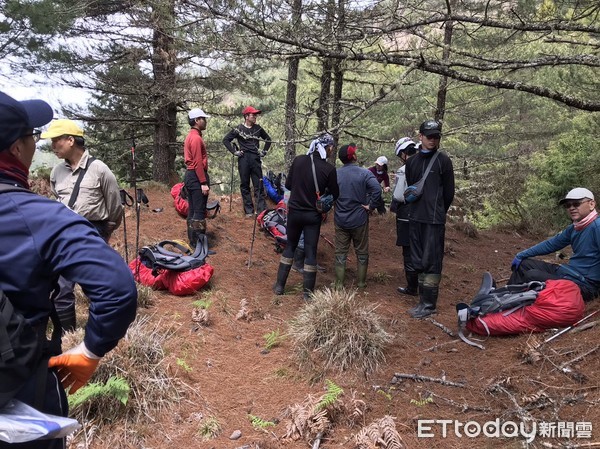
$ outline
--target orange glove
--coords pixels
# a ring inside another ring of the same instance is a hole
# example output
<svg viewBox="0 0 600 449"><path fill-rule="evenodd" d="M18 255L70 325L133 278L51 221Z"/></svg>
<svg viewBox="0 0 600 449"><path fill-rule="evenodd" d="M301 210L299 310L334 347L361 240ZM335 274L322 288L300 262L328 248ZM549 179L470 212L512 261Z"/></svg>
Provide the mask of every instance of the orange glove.
<svg viewBox="0 0 600 449"><path fill-rule="evenodd" d="M63 386L67 390L70 386L69 394L72 394L87 383L96 369L99 362L100 358L87 349L84 342L58 356L51 357L48 364L49 368L57 368L57 372Z"/></svg>

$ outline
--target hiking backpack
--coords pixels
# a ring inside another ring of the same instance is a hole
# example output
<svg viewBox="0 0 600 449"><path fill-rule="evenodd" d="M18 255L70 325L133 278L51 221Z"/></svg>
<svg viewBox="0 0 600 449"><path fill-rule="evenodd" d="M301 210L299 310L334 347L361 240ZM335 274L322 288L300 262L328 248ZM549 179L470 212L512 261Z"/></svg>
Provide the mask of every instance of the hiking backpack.
<svg viewBox="0 0 600 449"><path fill-rule="evenodd" d="M139 255L141 263L152 270L152 275L157 276L161 269L175 271L188 271L206 264L205 260L208 255L208 241L206 235L202 234L199 238L193 254L187 245L175 241L169 240L162 241L155 245L145 246L139 250ZM175 251L168 249L168 247L172 247Z"/></svg>
<svg viewBox="0 0 600 449"><path fill-rule="evenodd" d="M470 304L462 303L458 303L456 306L458 316L459 332L459 337L468 344L483 349L482 346L467 339L464 335L464 330L468 320L482 317L489 314L503 312L504 317L509 315L519 309L525 307L534 303L538 295L545 287L545 282L535 281L522 284L507 285L496 289L494 280L489 272L485 272L480 289L473 299ZM480 321L487 330L487 324L482 320Z"/></svg>
<svg viewBox="0 0 600 449"><path fill-rule="evenodd" d="M41 409L43 405L49 357L60 353L61 337L61 326L53 302L53 295L51 295L52 307L51 317L53 324L52 337L50 341L46 341L45 328L40 327L34 328L14 306L0 287L0 408L7 404L21 389L28 380L35 375L38 379L35 397L35 407ZM14 185L0 184L0 193L11 192L23 192L35 194L29 190Z"/></svg>
<svg viewBox="0 0 600 449"><path fill-rule="evenodd" d="M268 209L262 212L258 215L257 220L261 227L261 229L267 233L275 239L275 251L278 253L282 253L287 243L287 209L285 204L282 199L275 209Z"/></svg>

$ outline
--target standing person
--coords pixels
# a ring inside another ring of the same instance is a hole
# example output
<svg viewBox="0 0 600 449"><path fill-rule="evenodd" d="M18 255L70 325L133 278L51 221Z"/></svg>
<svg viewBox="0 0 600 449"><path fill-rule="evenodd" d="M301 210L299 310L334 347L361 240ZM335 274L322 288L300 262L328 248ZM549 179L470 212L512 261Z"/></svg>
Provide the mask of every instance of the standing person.
<svg viewBox="0 0 600 449"><path fill-rule="evenodd" d="M407 187L405 170L407 160L414 155L417 151L415 142L410 137L403 137L396 142L395 149L395 153L401 160L403 164L396 172L396 182L393 194L393 199L396 215L396 236L397 234L396 246L401 246L402 248L404 270L407 283L407 287L398 287L397 291L401 294L413 296L418 296L418 274L415 270L411 258L409 231L409 206L405 201L403 194Z"/></svg>
<svg viewBox="0 0 600 449"><path fill-rule="evenodd" d="M63 204L35 194L29 190L28 175L40 132L35 129L49 122L53 114L51 107L41 100L18 101L0 92L0 183L20 190L0 193L0 286L14 307L36 331L40 337L44 337L52 308L50 293L59 275L79 284L90 300L89 315L82 344L60 355L43 353L40 364L50 356L45 384L37 374L23 378L23 372L18 375L25 382L14 397L46 413L67 417L68 405L64 388L70 387L70 394L75 392L89 380L102 357L116 346L135 317L137 293L132 274L120 255L107 245L90 222L69 210ZM38 449L65 449L65 439L51 439L13 445L0 443L0 447ZM4 394L11 391L8 384L2 381L0 391ZM37 398L41 399L41 405L36 406Z"/></svg>
<svg viewBox="0 0 600 449"><path fill-rule="evenodd" d="M334 216L335 238L335 281L337 286L343 286L345 276L347 256L351 241L353 244L357 259L357 286L365 289L369 257L369 213L376 208L381 198L381 186L371 171L358 166L356 153L357 149L355 144L341 146L337 156L344 165L337 169L337 178L340 194L336 202Z"/></svg>
<svg viewBox="0 0 600 449"><path fill-rule="evenodd" d="M390 191L390 182L388 172L388 160L385 156L381 156L377 158L374 166L370 167L368 170L376 177L377 181L380 185L383 183L383 191L386 193ZM376 206L376 208L379 214L385 214L386 212L385 202L384 201L383 196L380 195L380 199Z"/></svg>
<svg viewBox="0 0 600 449"><path fill-rule="evenodd" d="M209 116L201 108L195 108L188 112L189 124L191 128L184 142L184 157L186 168L184 183L188 196L188 211L187 222L188 238L192 249L196 248L200 235L205 234L207 229L206 218L206 208L210 187L208 171L208 157L206 147L201 133L207 128L207 120Z"/></svg>
<svg viewBox="0 0 600 449"><path fill-rule="evenodd" d="M579 285L584 301L589 301L600 295L600 221L595 207L596 203L593 193L586 188L579 187L573 189L559 202L567 211L572 222L569 226L557 235L523 251L517 254L511 265L513 272L509 280L509 284L516 284L533 281L545 281L549 279L568 279ZM538 256L551 254L571 245L573 253L567 264L554 264L531 258Z"/></svg>
<svg viewBox="0 0 600 449"><path fill-rule="evenodd" d="M59 119L51 122L49 129L41 134L41 139L51 139L52 149L57 158L65 160L53 168L50 175L51 192L59 201L92 223L102 238L108 242L114 230L120 225L122 218L122 206L120 198L120 190L115 176L106 164L92 156L85 147L84 131L72 120ZM61 323L63 331L73 331L76 326L74 283L60 276L58 283L60 290L54 301Z"/></svg>
<svg viewBox="0 0 600 449"><path fill-rule="evenodd" d="M262 172L261 157L265 157L271 145L271 138L263 128L255 122L261 111L251 106L246 106L242 112L244 122L231 130L223 139L223 143L228 150L238 158L238 168L240 179L240 188L246 217L250 217L266 209L264 194L259 188L259 183L263 176ZM239 149L234 148L232 144L233 139L238 141ZM254 196L252 196L250 189L250 181L252 181ZM260 151L260 140L264 141L264 148Z"/></svg>
<svg viewBox="0 0 600 449"><path fill-rule="evenodd" d="M418 275L419 304L408 312L414 318L423 318L435 313L438 297L444 251L445 229L446 216L454 197L455 191L455 183L453 166L449 157L439 150L442 125L434 120L427 120L419 126L419 135L422 146L419 153L409 159L406 164L406 180L409 187L415 184L424 176L431 159L435 157L430 171L425 178L422 196L409 206L409 227L411 260L414 270Z"/></svg>
<svg viewBox="0 0 600 449"><path fill-rule="evenodd" d="M293 161L285 183L285 188L291 191L288 203L287 243L280 260L276 282L273 287L273 291L277 295L283 294L300 236L304 231L304 245L305 257L303 271L303 285L304 299L308 299L315 286L317 271L317 250L323 214L316 209L317 197L315 183L315 176L319 191L323 195L327 193L332 195L334 201L338 198L339 192L335 167L327 162L328 157L334 149L334 140L330 134L325 134L312 141L307 155L297 156Z"/></svg>

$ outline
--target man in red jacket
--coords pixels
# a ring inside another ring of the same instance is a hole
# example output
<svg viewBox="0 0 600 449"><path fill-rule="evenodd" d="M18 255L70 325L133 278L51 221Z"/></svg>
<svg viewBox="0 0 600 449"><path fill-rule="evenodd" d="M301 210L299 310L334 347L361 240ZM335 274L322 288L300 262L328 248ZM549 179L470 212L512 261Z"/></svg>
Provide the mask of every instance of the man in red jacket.
<svg viewBox="0 0 600 449"><path fill-rule="evenodd" d="M186 168L187 168L184 179L184 184L188 194L188 199L189 207L187 220L188 236L191 247L195 248L200 235L206 233L206 208L210 187L208 171L208 159L206 147L202 137L202 131L206 129L208 116L201 108L195 108L188 113L189 123L191 128L184 142L184 157Z"/></svg>

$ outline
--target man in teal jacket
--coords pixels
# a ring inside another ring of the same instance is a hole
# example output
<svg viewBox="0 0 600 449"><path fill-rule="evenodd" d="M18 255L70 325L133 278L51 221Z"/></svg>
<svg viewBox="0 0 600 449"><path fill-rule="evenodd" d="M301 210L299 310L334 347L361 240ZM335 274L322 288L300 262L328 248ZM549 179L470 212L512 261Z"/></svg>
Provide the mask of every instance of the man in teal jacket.
<svg viewBox="0 0 600 449"><path fill-rule="evenodd" d="M573 223L557 235L517 254L511 265L513 272L509 280L509 284L517 284L535 280L544 281L548 279L566 279L576 282L580 288L584 300L588 301L594 299L600 292L600 224L593 193L585 188L579 187L572 190L559 202L568 212ZM571 245L573 253L567 264L554 264L530 258L543 255L551 254Z"/></svg>

